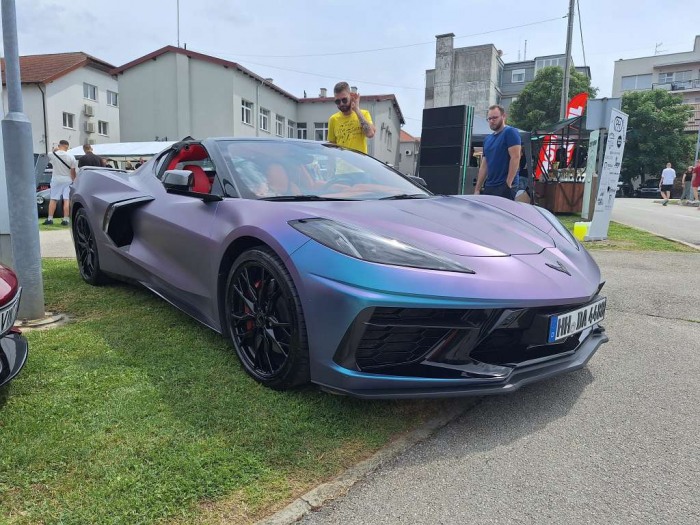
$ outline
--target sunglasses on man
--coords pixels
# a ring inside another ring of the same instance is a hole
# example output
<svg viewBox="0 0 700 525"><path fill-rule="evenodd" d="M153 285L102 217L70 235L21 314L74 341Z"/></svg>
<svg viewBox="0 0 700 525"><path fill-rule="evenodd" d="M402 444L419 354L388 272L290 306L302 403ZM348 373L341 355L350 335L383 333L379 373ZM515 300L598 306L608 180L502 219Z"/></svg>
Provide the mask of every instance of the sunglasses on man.
<svg viewBox="0 0 700 525"><path fill-rule="evenodd" d="M343 97L342 99L335 99L334 101L336 105L341 105L341 104L345 105L347 104L349 100L347 97Z"/></svg>

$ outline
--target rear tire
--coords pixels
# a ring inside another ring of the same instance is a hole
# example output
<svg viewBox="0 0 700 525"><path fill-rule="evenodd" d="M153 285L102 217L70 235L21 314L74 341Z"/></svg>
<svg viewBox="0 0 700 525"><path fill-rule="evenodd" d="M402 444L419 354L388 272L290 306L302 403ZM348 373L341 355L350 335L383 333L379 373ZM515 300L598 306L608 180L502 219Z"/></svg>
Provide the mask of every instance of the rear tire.
<svg viewBox="0 0 700 525"><path fill-rule="evenodd" d="M95 237L88 220L87 212L81 207L76 213L73 222L73 237L77 260L80 273L84 281L93 286L98 286L109 281L108 277L101 271Z"/></svg>
<svg viewBox="0 0 700 525"><path fill-rule="evenodd" d="M283 390L308 383L310 377L308 343L305 324L299 296L289 273L279 257L269 248L259 247L244 251L234 262L227 280L225 295L225 325L240 360L247 373L257 381L272 389Z"/></svg>

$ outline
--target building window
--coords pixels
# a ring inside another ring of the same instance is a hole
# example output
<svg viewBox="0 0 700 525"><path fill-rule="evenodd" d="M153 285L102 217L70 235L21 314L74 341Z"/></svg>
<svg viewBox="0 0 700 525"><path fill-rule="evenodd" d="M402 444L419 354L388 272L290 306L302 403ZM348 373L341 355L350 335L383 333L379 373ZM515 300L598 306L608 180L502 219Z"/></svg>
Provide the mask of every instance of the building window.
<svg viewBox="0 0 700 525"><path fill-rule="evenodd" d="M659 83L663 84L666 83L670 83L674 81L674 73L672 72L662 72L664 73L659 73Z"/></svg>
<svg viewBox="0 0 700 525"><path fill-rule="evenodd" d="M74 129L74 119L75 115L69 113L63 112L63 127L71 129Z"/></svg>
<svg viewBox="0 0 700 525"><path fill-rule="evenodd" d="M523 83L525 80L525 69L518 69L512 71L512 78L511 82L514 83Z"/></svg>
<svg viewBox="0 0 700 525"><path fill-rule="evenodd" d="M681 82L688 81L692 79L692 71L690 70L686 70L684 71L679 71L675 73L675 81Z"/></svg>
<svg viewBox="0 0 700 525"><path fill-rule="evenodd" d="M652 74L644 74L646 75L641 75L623 76L621 80L621 89L624 91L632 90L636 90L651 89L652 85Z"/></svg>
<svg viewBox="0 0 700 525"><path fill-rule="evenodd" d="M276 135L282 137L284 136L285 123L285 119L283 116L277 115L276 118Z"/></svg>
<svg viewBox="0 0 700 525"><path fill-rule="evenodd" d="M84 98L95 101L97 101L97 87L93 85L87 83L83 83L84 94Z"/></svg>
<svg viewBox="0 0 700 525"><path fill-rule="evenodd" d="M270 121L270 111L261 107L259 114L259 128L264 131L269 132L270 128L269 119Z"/></svg>
<svg viewBox="0 0 700 525"><path fill-rule="evenodd" d="M252 120L252 116L253 108L254 107L253 103L242 99L241 114L241 118L242 122L249 125L253 124Z"/></svg>
<svg viewBox="0 0 700 525"><path fill-rule="evenodd" d="M98 133L101 135L108 135L108 122L102 121L98 121Z"/></svg>
<svg viewBox="0 0 700 525"><path fill-rule="evenodd" d="M118 93L110 91L107 91L107 104L111 106L118 107Z"/></svg>
<svg viewBox="0 0 700 525"><path fill-rule="evenodd" d="M314 136L314 140L319 141L327 141L328 135L328 122L316 122L314 124L315 132Z"/></svg>
<svg viewBox="0 0 700 525"><path fill-rule="evenodd" d="M288 119L287 124L287 137L290 138L295 138L296 134L296 126L294 122Z"/></svg>
<svg viewBox="0 0 700 525"><path fill-rule="evenodd" d="M541 59L536 60L535 73L536 73L541 69L545 67L553 66L564 67L565 65L565 60L564 56L559 58L555 58Z"/></svg>
<svg viewBox="0 0 700 525"><path fill-rule="evenodd" d="M303 139L303 140L307 139L307 127L306 123L297 123L297 138L299 139Z"/></svg>

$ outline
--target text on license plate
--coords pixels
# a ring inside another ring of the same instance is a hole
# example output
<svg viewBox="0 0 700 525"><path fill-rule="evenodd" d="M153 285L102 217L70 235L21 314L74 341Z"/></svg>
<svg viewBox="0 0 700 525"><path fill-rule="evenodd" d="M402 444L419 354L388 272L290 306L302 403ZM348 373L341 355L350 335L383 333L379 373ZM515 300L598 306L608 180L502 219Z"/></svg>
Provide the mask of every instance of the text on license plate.
<svg viewBox="0 0 700 525"><path fill-rule="evenodd" d="M549 332L548 342L554 342L579 332L603 320L605 314L606 302L606 298L602 298L595 302L573 311L550 317Z"/></svg>

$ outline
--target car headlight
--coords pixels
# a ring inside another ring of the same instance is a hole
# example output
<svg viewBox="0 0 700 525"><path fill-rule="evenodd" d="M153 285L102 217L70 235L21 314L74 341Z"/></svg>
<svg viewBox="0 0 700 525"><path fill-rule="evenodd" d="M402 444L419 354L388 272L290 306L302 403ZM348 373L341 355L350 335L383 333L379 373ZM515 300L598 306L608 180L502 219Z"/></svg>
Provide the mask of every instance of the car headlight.
<svg viewBox="0 0 700 525"><path fill-rule="evenodd" d="M550 211L536 205L535 208L542 216L546 218L549 223L555 228L560 235L566 239L578 250L580 249L580 244L567 228L563 226L561 222Z"/></svg>
<svg viewBox="0 0 700 525"><path fill-rule="evenodd" d="M37 196L36 199L38 205L40 205L44 203L44 198L41 196Z"/></svg>
<svg viewBox="0 0 700 525"><path fill-rule="evenodd" d="M312 239L336 251L352 257L370 262L391 265L474 274L474 271L458 264L445 257L387 237L365 230L348 226L328 219L316 218L312 219L302 219L288 222L291 226Z"/></svg>

